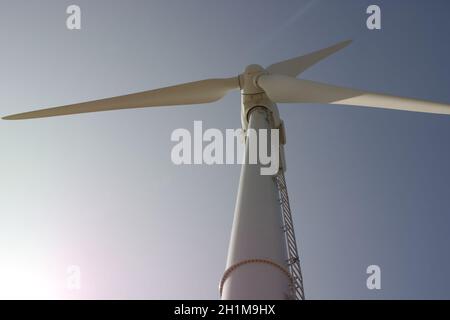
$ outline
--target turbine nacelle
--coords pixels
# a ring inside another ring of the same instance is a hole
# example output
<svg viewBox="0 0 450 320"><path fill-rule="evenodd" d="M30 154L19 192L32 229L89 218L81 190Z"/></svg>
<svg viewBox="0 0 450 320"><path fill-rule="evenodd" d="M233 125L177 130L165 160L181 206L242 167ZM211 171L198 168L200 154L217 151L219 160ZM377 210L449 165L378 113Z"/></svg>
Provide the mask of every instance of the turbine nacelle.
<svg viewBox="0 0 450 320"><path fill-rule="evenodd" d="M250 112L255 108L260 107L266 108L269 112L269 123L275 128L279 128L281 124L279 113L277 106L266 94L263 88L258 85L258 80L260 76L269 74L268 71L261 66L256 64L247 66L243 74L239 75L239 84L241 91L241 121L243 129L246 130L248 126Z"/></svg>

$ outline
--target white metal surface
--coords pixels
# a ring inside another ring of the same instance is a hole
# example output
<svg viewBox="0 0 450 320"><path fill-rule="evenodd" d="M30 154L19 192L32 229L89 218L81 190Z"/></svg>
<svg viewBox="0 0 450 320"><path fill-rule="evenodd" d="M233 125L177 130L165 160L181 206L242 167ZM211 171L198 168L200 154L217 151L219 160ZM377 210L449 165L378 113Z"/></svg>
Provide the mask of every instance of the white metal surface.
<svg viewBox="0 0 450 320"><path fill-rule="evenodd" d="M221 282L221 298L226 300L257 299L269 299L282 300L291 298L292 278L288 270L287 259L287 253L283 228L283 223L276 182L273 176L265 176L260 174L260 165L243 164L242 168L227 263L227 269ZM272 128L265 108L255 108L250 114L249 127L257 130ZM249 138L246 142L246 157L248 157L248 150Z"/></svg>

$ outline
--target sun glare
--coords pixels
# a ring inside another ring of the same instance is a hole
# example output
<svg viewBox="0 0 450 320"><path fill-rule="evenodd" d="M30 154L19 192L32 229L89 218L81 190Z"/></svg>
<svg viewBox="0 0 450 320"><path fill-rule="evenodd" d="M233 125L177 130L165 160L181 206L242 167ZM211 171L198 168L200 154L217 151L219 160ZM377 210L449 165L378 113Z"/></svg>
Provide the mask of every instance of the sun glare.
<svg viewBox="0 0 450 320"><path fill-rule="evenodd" d="M51 277L43 270L39 268L36 268L32 265L26 266L18 264L11 265L0 263L0 299L4 300L21 299L29 300L34 299L44 300L49 299L57 299L56 295L55 284Z"/></svg>

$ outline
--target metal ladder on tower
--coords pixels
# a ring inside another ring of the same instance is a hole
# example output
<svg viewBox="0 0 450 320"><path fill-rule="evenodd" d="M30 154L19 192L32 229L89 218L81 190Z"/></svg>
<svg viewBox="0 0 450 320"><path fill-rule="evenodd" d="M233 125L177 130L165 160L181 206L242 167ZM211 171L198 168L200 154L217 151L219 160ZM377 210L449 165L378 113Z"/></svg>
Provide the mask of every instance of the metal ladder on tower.
<svg viewBox="0 0 450 320"><path fill-rule="evenodd" d="M295 235L292 217L286 183L283 169L281 169L275 177L279 193L279 199L282 211L283 223L283 230L285 234L288 256L287 264L292 278L292 292L293 290L292 298L295 300L304 300L305 298L303 283L303 280L300 263Z"/></svg>

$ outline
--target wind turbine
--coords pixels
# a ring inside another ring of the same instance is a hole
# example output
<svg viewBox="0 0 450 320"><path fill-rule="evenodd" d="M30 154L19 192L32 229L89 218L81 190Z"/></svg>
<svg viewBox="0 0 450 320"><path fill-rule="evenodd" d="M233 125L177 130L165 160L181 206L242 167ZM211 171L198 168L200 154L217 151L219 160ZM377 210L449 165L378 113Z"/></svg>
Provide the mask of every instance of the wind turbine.
<svg viewBox="0 0 450 320"><path fill-rule="evenodd" d="M352 41L345 41L324 49L292 59L274 64L265 69L258 65L250 65L237 77L206 80L111 98L22 113L5 117L4 120L17 120L58 116L111 110L210 103L222 99L229 90L240 89L242 98L241 118L243 130L280 129L280 167L276 176L265 176L260 174L261 164L250 164L245 160L242 167L227 262L227 267L219 286L221 299L304 299L303 285L284 175L286 169L284 158L285 131L276 103L312 103L346 105L450 115L450 105L421 100L399 97L340 87L296 78L300 74L310 67L347 46ZM249 156L249 137L245 143L245 157Z"/></svg>

